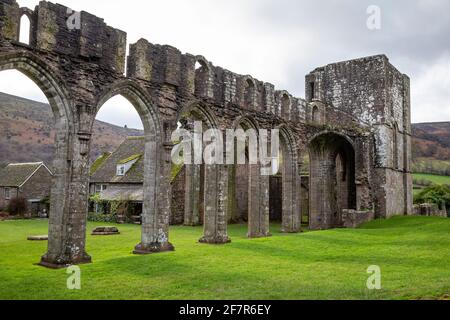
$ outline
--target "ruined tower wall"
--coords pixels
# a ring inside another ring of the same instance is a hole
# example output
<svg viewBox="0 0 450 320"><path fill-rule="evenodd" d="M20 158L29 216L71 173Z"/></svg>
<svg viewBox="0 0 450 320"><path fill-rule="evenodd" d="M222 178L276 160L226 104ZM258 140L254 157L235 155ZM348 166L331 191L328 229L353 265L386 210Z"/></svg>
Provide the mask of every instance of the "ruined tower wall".
<svg viewBox="0 0 450 320"><path fill-rule="evenodd" d="M411 120L409 79L393 67L386 56L381 55L332 64L318 69L306 76L306 100L312 104L322 105L328 110L338 111L338 116L332 112L326 112L324 123L331 125L338 124L348 126L355 124L361 128L367 128L374 138L375 142L373 148L366 151L373 155L374 162L369 174L373 183L374 202L377 216L382 217L388 217L398 214L410 214L412 209L411 154Z"/></svg>

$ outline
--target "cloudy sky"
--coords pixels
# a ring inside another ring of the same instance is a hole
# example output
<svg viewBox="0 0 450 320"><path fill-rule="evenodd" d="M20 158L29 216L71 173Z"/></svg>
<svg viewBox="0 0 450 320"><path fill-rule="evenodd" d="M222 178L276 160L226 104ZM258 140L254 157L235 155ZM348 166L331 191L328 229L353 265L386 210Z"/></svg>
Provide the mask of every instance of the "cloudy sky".
<svg viewBox="0 0 450 320"><path fill-rule="evenodd" d="M113 1L109 0L54 0L77 11L85 10L105 19L106 23L127 32L129 44L135 42L140 38L145 38L154 43L169 44L185 52L203 55L214 64L241 74L250 74L261 80L273 83L279 89L285 89L299 97L304 97L304 76L317 67L338 61L382 53L386 54L397 68L411 77L412 84L413 122L450 121L450 20L448 16L450 9L450 1L444 0L326 0L305 1L297 0L146 0ZM141 127L138 117L130 105L122 97L116 97L103 107L97 118L122 126L126 124L130 127ZM38 100L46 100L33 84L10 72L1 72L0 77L0 90ZM369 5L377 5L381 10L381 30L370 30L367 26ZM37 4L38 0L20 0L18 4L32 8Z"/></svg>

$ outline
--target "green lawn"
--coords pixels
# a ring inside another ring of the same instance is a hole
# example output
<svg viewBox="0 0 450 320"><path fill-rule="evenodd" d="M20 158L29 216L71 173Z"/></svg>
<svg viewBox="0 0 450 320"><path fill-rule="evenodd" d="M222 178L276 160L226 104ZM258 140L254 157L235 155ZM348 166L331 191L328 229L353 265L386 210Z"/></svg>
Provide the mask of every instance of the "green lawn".
<svg viewBox="0 0 450 320"><path fill-rule="evenodd" d="M87 248L94 260L93 264L81 266L82 274L82 290L71 291L66 288L66 270L50 270L34 265L45 251L47 243L26 241L26 236L46 234L47 221L28 221L0 222L0 299L422 299L427 298L436 299L447 298L450 291L450 219L419 217L398 217L385 221L375 221L357 230L344 229L284 235L275 232L272 238L250 240L245 237L246 226L230 226L231 244L222 246L204 245L196 242L201 236L202 228L171 227L171 240L176 248L176 252L142 256L131 255L132 248L140 241L140 227L131 225L119 225L122 235L106 237L87 237ZM382 273L382 290L370 291L365 287L369 275L365 272L370 265L380 265ZM101 225L90 223L88 230Z"/></svg>
<svg viewBox="0 0 450 320"><path fill-rule="evenodd" d="M450 185L450 176L443 176L427 174L413 174L413 178L416 180L426 180L431 182L435 184L446 184Z"/></svg>

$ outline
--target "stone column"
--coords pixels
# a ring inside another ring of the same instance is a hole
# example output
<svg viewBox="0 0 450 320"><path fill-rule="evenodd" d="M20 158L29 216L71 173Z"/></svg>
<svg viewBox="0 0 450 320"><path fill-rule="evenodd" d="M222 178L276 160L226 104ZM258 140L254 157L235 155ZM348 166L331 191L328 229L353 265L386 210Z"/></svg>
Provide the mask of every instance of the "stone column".
<svg viewBox="0 0 450 320"><path fill-rule="evenodd" d="M200 224L200 201L201 179L201 165L186 165L185 202L185 213L184 226L196 226Z"/></svg>
<svg viewBox="0 0 450 320"><path fill-rule="evenodd" d="M270 230L269 201L269 176L262 176L261 173L260 165L249 165L249 199L248 210L249 214L248 233L248 238L257 238L270 236Z"/></svg>
<svg viewBox="0 0 450 320"><path fill-rule="evenodd" d="M228 185L228 165L205 165L205 193L204 198L205 204L204 235L200 240L201 243L216 244L223 244L231 242L227 233L227 219Z"/></svg>
<svg viewBox="0 0 450 320"><path fill-rule="evenodd" d="M283 165L283 200L282 228L282 232L287 233L295 233L300 232L301 228L300 214L298 194L298 189L300 185L300 177L298 173L298 167L296 163L290 159L285 159L285 163Z"/></svg>
<svg viewBox="0 0 450 320"><path fill-rule="evenodd" d="M334 184L335 179L333 178L334 160L326 151L320 150L313 150L313 156L311 160L310 185L310 229L313 230L327 229L332 227L332 220L333 208L335 207Z"/></svg>
<svg viewBox="0 0 450 320"><path fill-rule="evenodd" d="M169 241L169 224L171 205L171 186L170 182L172 162L171 159L171 151L173 147L173 143L166 143L161 146L158 142L150 141L145 144L145 152L146 158L145 162L144 197L144 201L142 219L142 239L140 244L135 247L134 254L148 254L169 251L174 251L174 247ZM152 157L150 160L146 157Z"/></svg>
<svg viewBox="0 0 450 320"><path fill-rule="evenodd" d="M89 152L90 134L81 132L75 138L69 137L70 141L66 144L58 140L65 138L57 136L57 149L55 165L56 165L55 174L52 184L52 196L50 213L48 251L41 259L40 265L49 268L62 268L72 265L82 264L91 262L91 257L85 252L86 236L86 225L88 206L89 184ZM66 145L68 150L60 150L60 145ZM59 156L60 152L65 153L65 159ZM71 161L66 161L68 157Z"/></svg>

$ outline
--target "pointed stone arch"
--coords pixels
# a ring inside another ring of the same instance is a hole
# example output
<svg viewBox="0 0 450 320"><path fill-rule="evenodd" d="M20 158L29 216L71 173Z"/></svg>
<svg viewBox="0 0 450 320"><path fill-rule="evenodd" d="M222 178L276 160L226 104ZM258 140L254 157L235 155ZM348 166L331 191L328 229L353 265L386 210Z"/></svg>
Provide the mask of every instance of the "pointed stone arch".
<svg viewBox="0 0 450 320"><path fill-rule="evenodd" d="M342 226L342 211L346 209L356 209L357 190L355 173L356 159L355 145L349 137L341 133L330 131L324 131L314 136L308 143L310 155L310 217L309 221L311 230L324 229Z"/></svg>
<svg viewBox="0 0 450 320"><path fill-rule="evenodd" d="M234 121L234 130L242 129L246 134L248 129L254 130L255 135L253 141L249 135L245 139L257 144L252 148L248 147L248 151L256 151L256 155L248 156L247 163L244 165L236 163L229 168L229 186L228 190L229 194L228 199L229 199L228 216L230 218L236 215L236 210L243 209L238 203L239 194L246 203L244 205L246 209L247 213L246 217L248 221L248 237L251 238L265 237L270 236L269 213L269 176L262 175L261 166L259 159L259 124L250 116L241 116ZM239 181L243 188L242 192L237 192ZM258 163L250 163L251 158L257 157ZM236 150L234 142L232 147Z"/></svg>
<svg viewBox="0 0 450 320"><path fill-rule="evenodd" d="M195 224L198 219L195 217L200 209L200 202L203 198L204 215L203 213L204 234L200 241L201 243L218 244L222 244L230 242L227 231L227 201L228 177L227 173L228 167L224 164L205 164L201 165L195 164L186 166L185 222L188 220L190 225ZM208 108L204 107L200 101L194 101L189 104L180 110L177 117L177 123L184 117L195 116L197 120L204 121L206 129L219 129L218 121L213 111ZM202 196L198 193L203 191ZM202 177L201 171L203 171L203 180ZM200 168L204 166L204 171ZM203 182L203 188L200 187Z"/></svg>
<svg viewBox="0 0 450 320"><path fill-rule="evenodd" d="M168 190L169 187L165 161L166 151L164 145L167 139L158 111L151 98L140 85L131 80L125 79L116 82L101 94L96 105L96 113L110 99L115 96L120 95L127 99L134 107L138 113L144 126L145 151L144 160L144 192L142 220L142 231L141 242L135 249L134 253L139 254L143 254L174 250L173 245L169 241L169 220L170 210ZM94 116L91 125L91 133L94 122ZM164 195L162 200L160 195Z"/></svg>
<svg viewBox="0 0 450 320"><path fill-rule="evenodd" d="M92 261L86 253L84 246L84 239L79 238L78 229L69 228L68 223L71 207L70 193L75 191L76 185L71 182L72 163L77 160L77 154L71 151L80 149L80 141L74 137L76 125L71 109L70 96L63 81L57 76L57 72L53 70L41 59L26 51L20 51L0 55L0 71L9 70L17 70L31 79L42 91L47 98L55 119L55 129L56 133L55 142L56 150L53 165L53 177L51 191L48 252L41 258L41 265L52 267L62 267L70 263L84 263ZM79 226L83 231L83 226Z"/></svg>
<svg viewBox="0 0 450 320"><path fill-rule="evenodd" d="M291 130L286 125L282 125L276 128L280 131L280 147L282 155L282 161L280 169L282 173L282 232L289 233L298 233L301 229L301 215L299 203L300 182L298 160L299 162L295 136Z"/></svg>

